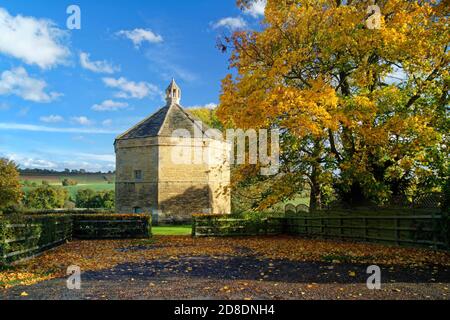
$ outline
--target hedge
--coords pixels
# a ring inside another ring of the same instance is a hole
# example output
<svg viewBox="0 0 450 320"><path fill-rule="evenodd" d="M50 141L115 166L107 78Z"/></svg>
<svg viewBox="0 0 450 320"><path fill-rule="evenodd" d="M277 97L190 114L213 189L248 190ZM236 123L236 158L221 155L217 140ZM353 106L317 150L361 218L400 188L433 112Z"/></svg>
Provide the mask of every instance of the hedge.
<svg viewBox="0 0 450 320"><path fill-rule="evenodd" d="M12 262L28 258L64 243L74 238L79 239L124 239L136 238L138 239L151 237L151 215L90 214L69 214L56 214L34 215L0 217L0 265L8 264Z"/></svg>

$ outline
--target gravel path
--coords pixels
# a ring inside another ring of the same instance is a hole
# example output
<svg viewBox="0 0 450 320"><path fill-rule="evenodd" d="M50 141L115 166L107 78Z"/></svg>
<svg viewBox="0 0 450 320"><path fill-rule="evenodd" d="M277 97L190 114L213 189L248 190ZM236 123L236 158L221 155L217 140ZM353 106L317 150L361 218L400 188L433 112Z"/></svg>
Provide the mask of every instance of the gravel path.
<svg viewBox="0 0 450 320"><path fill-rule="evenodd" d="M219 256L208 255L193 257L185 256L169 259L119 264L113 268L96 271L89 271L82 273L82 290L67 290L65 277L46 281L30 286L19 286L6 290L0 290L0 299L30 299L34 300L73 299L209 299L446 299L450 298L450 270L446 268L430 268L382 267L382 290L368 290L365 283L368 276L366 272L367 265L357 264L337 264L261 259L247 252L238 256L223 255ZM126 248L126 250L145 250L145 247Z"/></svg>

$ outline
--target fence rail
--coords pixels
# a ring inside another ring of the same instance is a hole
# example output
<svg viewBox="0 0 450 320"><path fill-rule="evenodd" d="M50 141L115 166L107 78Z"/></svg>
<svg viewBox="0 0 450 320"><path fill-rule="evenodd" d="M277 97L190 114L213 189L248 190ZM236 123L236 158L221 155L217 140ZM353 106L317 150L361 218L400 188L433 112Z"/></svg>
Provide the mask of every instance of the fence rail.
<svg viewBox="0 0 450 320"><path fill-rule="evenodd" d="M284 234L309 237L317 237L334 239L373 242L388 244L422 246L446 249L450 248L449 241L450 220L447 215L436 214L394 215L360 215L354 214L350 216L337 215L330 212L326 215L304 214L300 215L279 217L270 217L258 220L252 219L242 219L207 216L196 217L193 221L193 235L198 237L213 236L239 236Z"/></svg>
<svg viewBox="0 0 450 320"><path fill-rule="evenodd" d="M60 214L56 215L47 214L17 217L15 220L4 219L0 219L0 265L30 258L42 252L64 243L72 238L87 239L144 238L149 238L151 235L151 215L145 215L95 214Z"/></svg>

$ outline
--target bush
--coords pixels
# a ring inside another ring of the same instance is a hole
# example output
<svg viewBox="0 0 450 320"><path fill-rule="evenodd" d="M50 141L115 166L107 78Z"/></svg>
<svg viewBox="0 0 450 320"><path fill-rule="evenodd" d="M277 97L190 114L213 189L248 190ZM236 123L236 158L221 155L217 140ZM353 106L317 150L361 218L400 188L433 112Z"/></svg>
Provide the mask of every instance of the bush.
<svg viewBox="0 0 450 320"><path fill-rule="evenodd" d="M60 187L54 187L46 185L43 185L31 191L26 195L25 200L25 206L30 209L54 209L63 208L65 203L69 198L68 191Z"/></svg>
<svg viewBox="0 0 450 320"><path fill-rule="evenodd" d="M67 209L74 209L76 208L76 204L73 201L67 200L64 205L64 208Z"/></svg>
<svg viewBox="0 0 450 320"><path fill-rule="evenodd" d="M23 186L30 187L31 185L31 181L27 180L24 180L22 183Z"/></svg>
<svg viewBox="0 0 450 320"><path fill-rule="evenodd" d="M97 208L113 209L114 207L115 191L102 191L96 192L91 189L84 189L78 191L76 195L76 199L75 203L77 208L86 208L99 209Z"/></svg>
<svg viewBox="0 0 450 320"><path fill-rule="evenodd" d="M23 195L21 190L21 186L19 178L19 174L15 163L6 159L0 158L0 214L4 208L15 205L19 203Z"/></svg>
<svg viewBox="0 0 450 320"><path fill-rule="evenodd" d="M66 187L69 186L74 186L78 185L78 182L76 180L70 179L69 179L66 178L62 180L62 185Z"/></svg>
<svg viewBox="0 0 450 320"><path fill-rule="evenodd" d="M4 208L3 210L3 214L8 216L17 215L21 215L25 210L25 209L22 203L18 203L20 204L15 204Z"/></svg>

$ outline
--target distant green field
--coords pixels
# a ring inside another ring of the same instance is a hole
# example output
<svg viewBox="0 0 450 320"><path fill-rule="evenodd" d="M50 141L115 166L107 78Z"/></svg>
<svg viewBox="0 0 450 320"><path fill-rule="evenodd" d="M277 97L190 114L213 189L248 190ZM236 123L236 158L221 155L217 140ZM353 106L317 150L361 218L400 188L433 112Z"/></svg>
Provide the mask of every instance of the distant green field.
<svg viewBox="0 0 450 320"><path fill-rule="evenodd" d="M68 179L77 181L79 183L75 186L68 186L63 188L67 189L73 200L78 190L89 189L96 191L107 191L114 190L115 186L114 181L114 174L80 174L78 175L46 175L24 176L20 177L22 182L27 181L30 183L36 183L37 187L41 185L43 181L47 181L50 185L55 186L62 186L62 181L67 178ZM31 186L25 186L21 189L26 193L35 188Z"/></svg>
<svg viewBox="0 0 450 320"><path fill-rule="evenodd" d="M174 236L191 235L192 231L192 227L189 225L182 225L180 226L153 226L152 229L152 233L153 235L162 236Z"/></svg>
<svg viewBox="0 0 450 320"><path fill-rule="evenodd" d="M80 184L93 183L104 183L108 181L114 182L115 179L114 174L88 174L66 175L62 174L58 175L52 174L46 175L21 175L20 179L23 181L26 180L32 182L40 183L44 180L50 182L51 184L55 183L56 184L60 184L65 178L75 180Z"/></svg>

